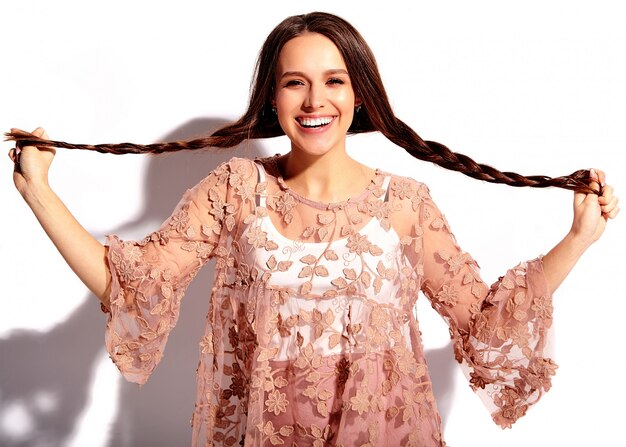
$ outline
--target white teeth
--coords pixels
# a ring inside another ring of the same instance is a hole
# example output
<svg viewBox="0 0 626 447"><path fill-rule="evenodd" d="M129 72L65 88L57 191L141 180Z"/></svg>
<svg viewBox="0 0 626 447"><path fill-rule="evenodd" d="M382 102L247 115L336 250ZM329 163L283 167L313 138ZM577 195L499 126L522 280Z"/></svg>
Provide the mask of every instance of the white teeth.
<svg viewBox="0 0 626 447"><path fill-rule="evenodd" d="M300 122L303 126L310 127L316 127L329 124L332 120L332 118L330 117L321 117L319 118L302 118L301 117Z"/></svg>

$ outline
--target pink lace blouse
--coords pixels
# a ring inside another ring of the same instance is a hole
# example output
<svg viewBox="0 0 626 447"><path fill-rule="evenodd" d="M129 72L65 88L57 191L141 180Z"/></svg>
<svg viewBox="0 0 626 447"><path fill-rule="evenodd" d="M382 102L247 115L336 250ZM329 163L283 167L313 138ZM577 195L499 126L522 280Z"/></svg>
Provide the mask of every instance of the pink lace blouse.
<svg viewBox="0 0 626 447"><path fill-rule="evenodd" d="M311 201L289 189L280 176L275 157L259 160L233 159L217 168L195 187L187 191L171 217L159 229L140 242L121 241L114 236L108 237L108 261L113 280L106 335L106 348L126 379L143 384L161 359L168 336L178 319L180 302L187 285L207 259L216 258L216 274L210 299L206 331L200 342L200 363L197 373L197 395L192 421L193 446L445 446L414 310L420 289L449 325L457 361L463 364L473 389L481 395L497 424L510 427L548 388L557 365L544 353L553 308L539 258L514 267L489 288L480 279L476 262L458 247L445 219L432 200L425 184L378 171L363 194L343 202L327 204Z"/></svg>

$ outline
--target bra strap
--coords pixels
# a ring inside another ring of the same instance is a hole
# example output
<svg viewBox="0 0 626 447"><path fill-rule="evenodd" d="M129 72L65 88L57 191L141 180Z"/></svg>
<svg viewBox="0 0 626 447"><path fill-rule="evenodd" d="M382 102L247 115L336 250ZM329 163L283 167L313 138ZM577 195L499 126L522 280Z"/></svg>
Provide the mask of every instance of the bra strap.
<svg viewBox="0 0 626 447"><path fill-rule="evenodd" d="M266 172L264 167L259 161L255 160L255 164L257 168L258 174L258 183L262 183L266 181ZM256 203L257 207L266 207L266 197L267 193L263 192L256 195Z"/></svg>
<svg viewBox="0 0 626 447"><path fill-rule="evenodd" d="M391 178L391 176L390 175L386 175L384 179L381 188L385 191L384 202L388 202L389 196L389 189Z"/></svg>

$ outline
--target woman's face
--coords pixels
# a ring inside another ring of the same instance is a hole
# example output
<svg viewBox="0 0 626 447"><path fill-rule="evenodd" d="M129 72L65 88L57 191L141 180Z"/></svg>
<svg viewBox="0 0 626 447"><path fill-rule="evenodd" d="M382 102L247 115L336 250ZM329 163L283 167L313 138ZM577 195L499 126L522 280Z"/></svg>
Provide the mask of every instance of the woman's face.
<svg viewBox="0 0 626 447"><path fill-rule="evenodd" d="M342 57L334 43L326 37L317 33L305 33L287 42L281 50L276 71L275 95L273 104L276 109L280 126L291 141L292 149L305 152L311 155L324 155L330 151L345 150L345 138L353 118L355 103L355 96L346 67Z"/></svg>

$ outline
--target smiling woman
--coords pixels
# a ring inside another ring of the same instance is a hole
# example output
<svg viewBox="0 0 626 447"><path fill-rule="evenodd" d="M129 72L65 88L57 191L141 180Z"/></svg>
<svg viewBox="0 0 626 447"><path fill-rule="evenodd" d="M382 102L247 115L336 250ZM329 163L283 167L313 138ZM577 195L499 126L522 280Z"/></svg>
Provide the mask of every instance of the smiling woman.
<svg viewBox="0 0 626 447"><path fill-rule="evenodd" d="M560 178L504 173L420 137L393 114L372 53L359 33L343 19L323 12L288 17L270 33L260 53L249 108L240 120L200 139L158 144L76 145L49 140L41 128L32 133L15 130L9 135L18 145L9 155L15 163L14 183L66 260L101 301L108 318L105 344L113 360L127 380L144 384L162 358L165 345L179 315L181 297L200 268L211 258L216 258L216 271L204 336L201 340L195 409L192 420L192 445L297 446L444 446L443 434L414 308L420 290L449 325L457 362L462 363L473 389L483 398L497 425L509 427L550 388L556 366L547 348L552 316L552 294L585 250L602 235L607 220L618 215L617 200L601 171L582 171ZM511 268L490 288L482 281L476 261L459 247L447 222L422 182L367 167L348 156L345 145L347 134L378 131L416 157L487 181L512 185L576 189L572 229L549 253ZM57 147L86 149L114 153L157 153L210 146L231 147L246 139L286 134L292 147L286 155L253 160L235 158L221 165L185 194L168 220L138 243L111 236L104 247L80 226L48 186L47 173Z"/></svg>

